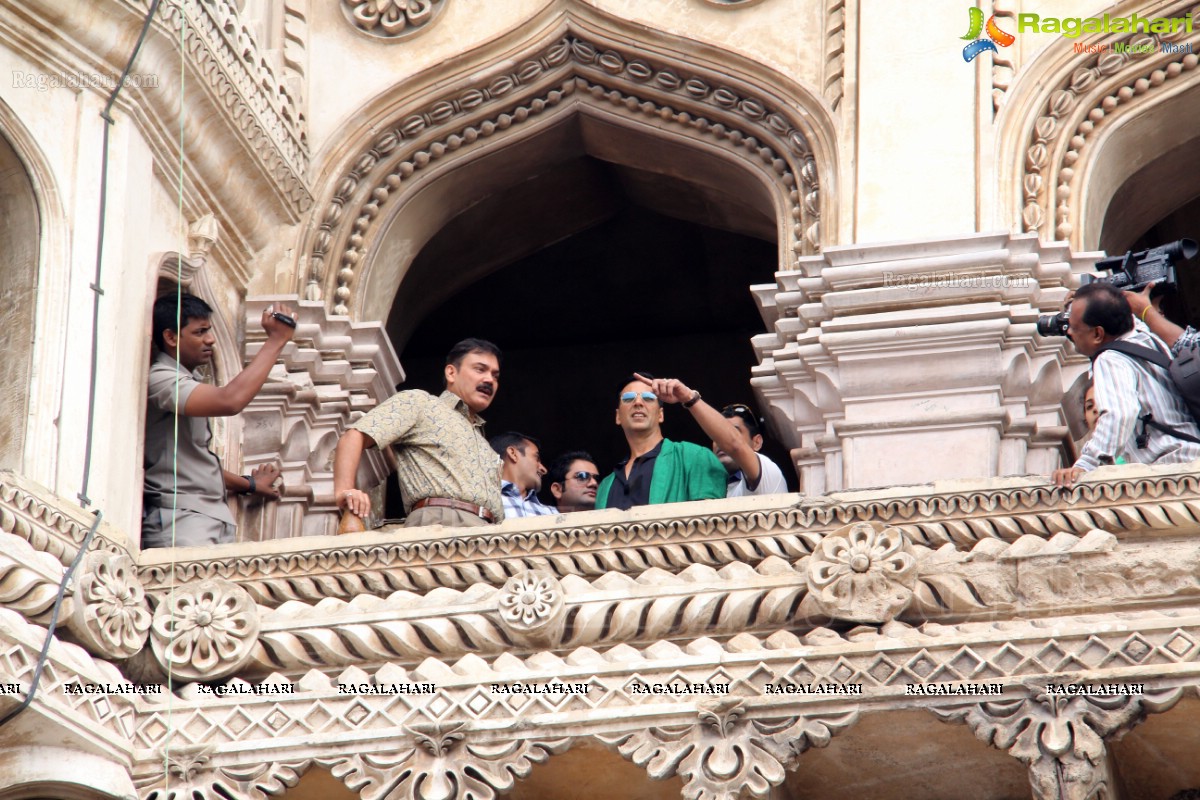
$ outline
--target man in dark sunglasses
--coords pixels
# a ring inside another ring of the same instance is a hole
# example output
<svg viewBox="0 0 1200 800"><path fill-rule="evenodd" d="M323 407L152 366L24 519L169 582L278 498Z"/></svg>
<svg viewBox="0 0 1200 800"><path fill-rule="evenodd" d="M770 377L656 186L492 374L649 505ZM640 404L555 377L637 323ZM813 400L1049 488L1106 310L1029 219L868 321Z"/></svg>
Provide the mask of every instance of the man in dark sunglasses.
<svg viewBox="0 0 1200 800"><path fill-rule="evenodd" d="M560 456L554 460L549 468L546 479L559 512L566 513L591 510L595 508L598 485L601 477L591 455L584 451L571 451Z"/></svg>
<svg viewBox="0 0 1200 800"><path fill-rule="evenodd" d="M726 471L711 450L688 442L674 442L662 436L663 407L658 397L651 389L653 378L645 373L635 373L624 381L618 394L615 423L622 428L631 454L601 483L597 493L597 507L627 509L639 505L721 498L726 496Z"/></svg>
<svg viewBox="0 0 1200 800"><path fill-rule="evenodd" d="M644 375L646 387L651 388L664 403L678 403L688 410L707 435L713 440L712 450L728 472L727 497L784 493L789 490L780 467L759 452L763 444L762 423L750 407L744 404L729 404L719 411L703 401L700 394L677 379L655 379Z"/></svg>

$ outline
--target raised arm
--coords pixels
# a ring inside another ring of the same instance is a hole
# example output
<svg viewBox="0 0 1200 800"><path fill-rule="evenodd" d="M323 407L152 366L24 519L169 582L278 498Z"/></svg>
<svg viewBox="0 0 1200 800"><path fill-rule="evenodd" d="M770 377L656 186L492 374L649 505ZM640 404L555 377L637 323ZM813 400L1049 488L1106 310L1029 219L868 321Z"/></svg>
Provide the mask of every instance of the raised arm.
<svg viewBox="0 0 1200 800"><path fill-rule="evenodd" d="M663 403L682 403L703 430L721 450L733 460L742 471L749 486L756 486L761 476L761 465L756 452L732 423L717 410L702 399L691 402L699 393L677 379L650 379L635 373L635 377L650 386Z"/></svg>
<svg viewBox="0 0 1200 800"><path fill-rule="evenodd" d="M294 335L294 329L272 317L275 311L294 318L294 313L286 304L275 307L270 306L263 311L262 324L268 335L267 341L247 366L225 385L220 387L204 384L196 386L189 396L183 409L183 415L197 417L216 417L236 415L242 411L261 389L281 352Z"/></svg>

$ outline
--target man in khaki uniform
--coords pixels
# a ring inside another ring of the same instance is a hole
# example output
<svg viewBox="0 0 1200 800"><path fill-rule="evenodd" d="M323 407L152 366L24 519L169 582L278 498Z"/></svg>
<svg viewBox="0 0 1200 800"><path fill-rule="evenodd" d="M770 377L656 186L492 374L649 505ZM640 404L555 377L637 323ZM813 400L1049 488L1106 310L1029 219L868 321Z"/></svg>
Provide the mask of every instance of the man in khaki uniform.
<svg viewBox="0 0 1200 800"><path fill-rule="evenodd" d="M276 309L268 306L261 320L269 338L249 364L224 387L203 383L195 371L211 359L216 340L211 325L212 309L205 301L191 294L160 296L153 310L153 337L158 350L149 372L144 453L144 481L142 547L189 546L234 542L235 524L226 502L226 492L280 497L273 485L280 473L276 464L261 465L249 475L238 475L225 470L209 448L211 434L208 418L240 414L262 387L270 371L295 329L277 318ZM292 310L280 305L277 313L290 319Z"/></svg>
<svg viewBox="0 0 1200 800"><path fill-rule="evenodd" d="M450 526L473 526L499 522L504 516L500 492L500 459L485 438L480 413L490 406L498 389L501 353L497 346L479 338L460 341L447 356L444 371L445 389L438 397L417 389L398 392L357 421L340 439L334 456L334 483L337 506L358 518L366 518L372 509L369 495L355 487L358 466L365 448L393 446L397 461L397 475L407 514L406 527L440 524ZM362 529L352 519L342 530Z"/></svg>

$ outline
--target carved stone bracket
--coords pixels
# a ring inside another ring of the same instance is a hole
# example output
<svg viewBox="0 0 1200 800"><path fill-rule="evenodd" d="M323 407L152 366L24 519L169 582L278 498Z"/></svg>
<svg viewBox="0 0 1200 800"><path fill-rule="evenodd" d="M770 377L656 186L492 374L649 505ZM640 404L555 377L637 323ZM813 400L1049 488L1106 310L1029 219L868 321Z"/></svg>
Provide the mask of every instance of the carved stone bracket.
<svg viewBox="0 0 1200 800"><path fill-rule="evenodd" d="M141 800L263 800L280 796L298 784L300 779L312 764L310 760L253 764L248 766L214 766L211 747L190 747L186 746L167 750L165 773L153 776L143 776L135 781Z"/></svg>
<svg viewBox="0 0 1200 800"><path fill-rule="evenodd" d="M204 580L180 587L161 599L154 615L150 637L155 657L164 671L185 681L214 680L234 674L245 665L251 657L259 632L259 614L256 605L244 589L221 580Z"/></svg>
<svg viewBox="0 0 1200 800"><path fill-rule="evenodd" d="M468 735L463 725L418 724L405 729L415 741L414 745L400 751L355 755L349 758L318 761L364 800L493 800L498 792L506 792L514 786L515 779L526 777L535 764L544 762L551 755L563 752L571 745L569 739L480 742L468 741Z"/></svg>
<svg viewBox="0 0 1200 800"><path fill-rule="evenodd" d="M771 788L783 782L786 764L810 746L824 747L831 737L856 721L858 711L822 716L814 715L778 720L741 720L748 710L743 700L735 697L701 704L698 724L667 728L651 727L634 732L596 737L657 779L666 779L678 774L685 782L684 797L688 800L736 800L746 793L761 800L769 798Z"/></svg>
<svg viewBox="0 0 1200 800"><path fill-rule="evenodd" d="M1159 713L1170 709L1182 697L1184 690L1180 688L1144 694L1122 694L1098 696L1037 693L1023 699L935 708L930 710L943 720L965 722L980 739L997 748L1005 750L1028 765L1034 800L1091 800L1109 797L1114 790L1105 761L1105 738L1120 735L1142 721L1148 713Z"/></svg>
<svg viewBox="0 0 1200 800"><path fill-rule="evenodd" d="M895 528L885 528L867 523L857 523L825 536L808 561L807 577L810 589L805 601L817 611L835 618L868 623L884 623L896 617L912 600L916 583L917 559L903 532Z"/></svg>
<svg viewBox="0 0 1200 800"><path fill-rule="evenodd" d="M408 39L428 29L449 4L449 0L341 0L340 7L348 22L359 31L371 36L392 41Z"/></svg>
<svg viewBox="0 0 1200 800"><path fill-rule="evenodd" d="M74 587L72 608L67 623L71 633L91 652L106 658L119 659L129 658L142 649L149 634L151 615L144 590L136 575L136 568L131 557L101 552L88 553Z"/></svg>

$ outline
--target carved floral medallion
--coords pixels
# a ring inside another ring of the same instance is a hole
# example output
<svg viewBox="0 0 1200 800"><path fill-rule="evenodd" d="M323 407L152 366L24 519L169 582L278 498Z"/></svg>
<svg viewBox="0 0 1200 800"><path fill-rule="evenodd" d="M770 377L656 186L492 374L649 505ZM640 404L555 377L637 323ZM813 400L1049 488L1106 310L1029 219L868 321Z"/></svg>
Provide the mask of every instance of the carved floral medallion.
<svg viewBox="0 0 1200 800"><path fill-rule="evenodd" d="M341 7L349 22L362 32L375 37L391 40L407 38L423 31L444 10L447 0L342 0Z"/></svg>
<svg viewBox="0 0 1200 800"><path fill-rule="evenodd" d="M913 597L917 574L917 559L903 532L896 528L878 528L868 523L857 523L834 532L823 539L808 562L809 601L819 612L834 618L876 624L890 621L908 605Z"/></svg>
<svg viewBox="0 0 1200 800"><path fill-rule="evenodd" d="M259 612L246 590L222 580L205 580L176 590L163 598L155 613L151 633L151 640L155 656L164 669L184 680L214 680L233 674L249 660L259 632Z"/></svg>

